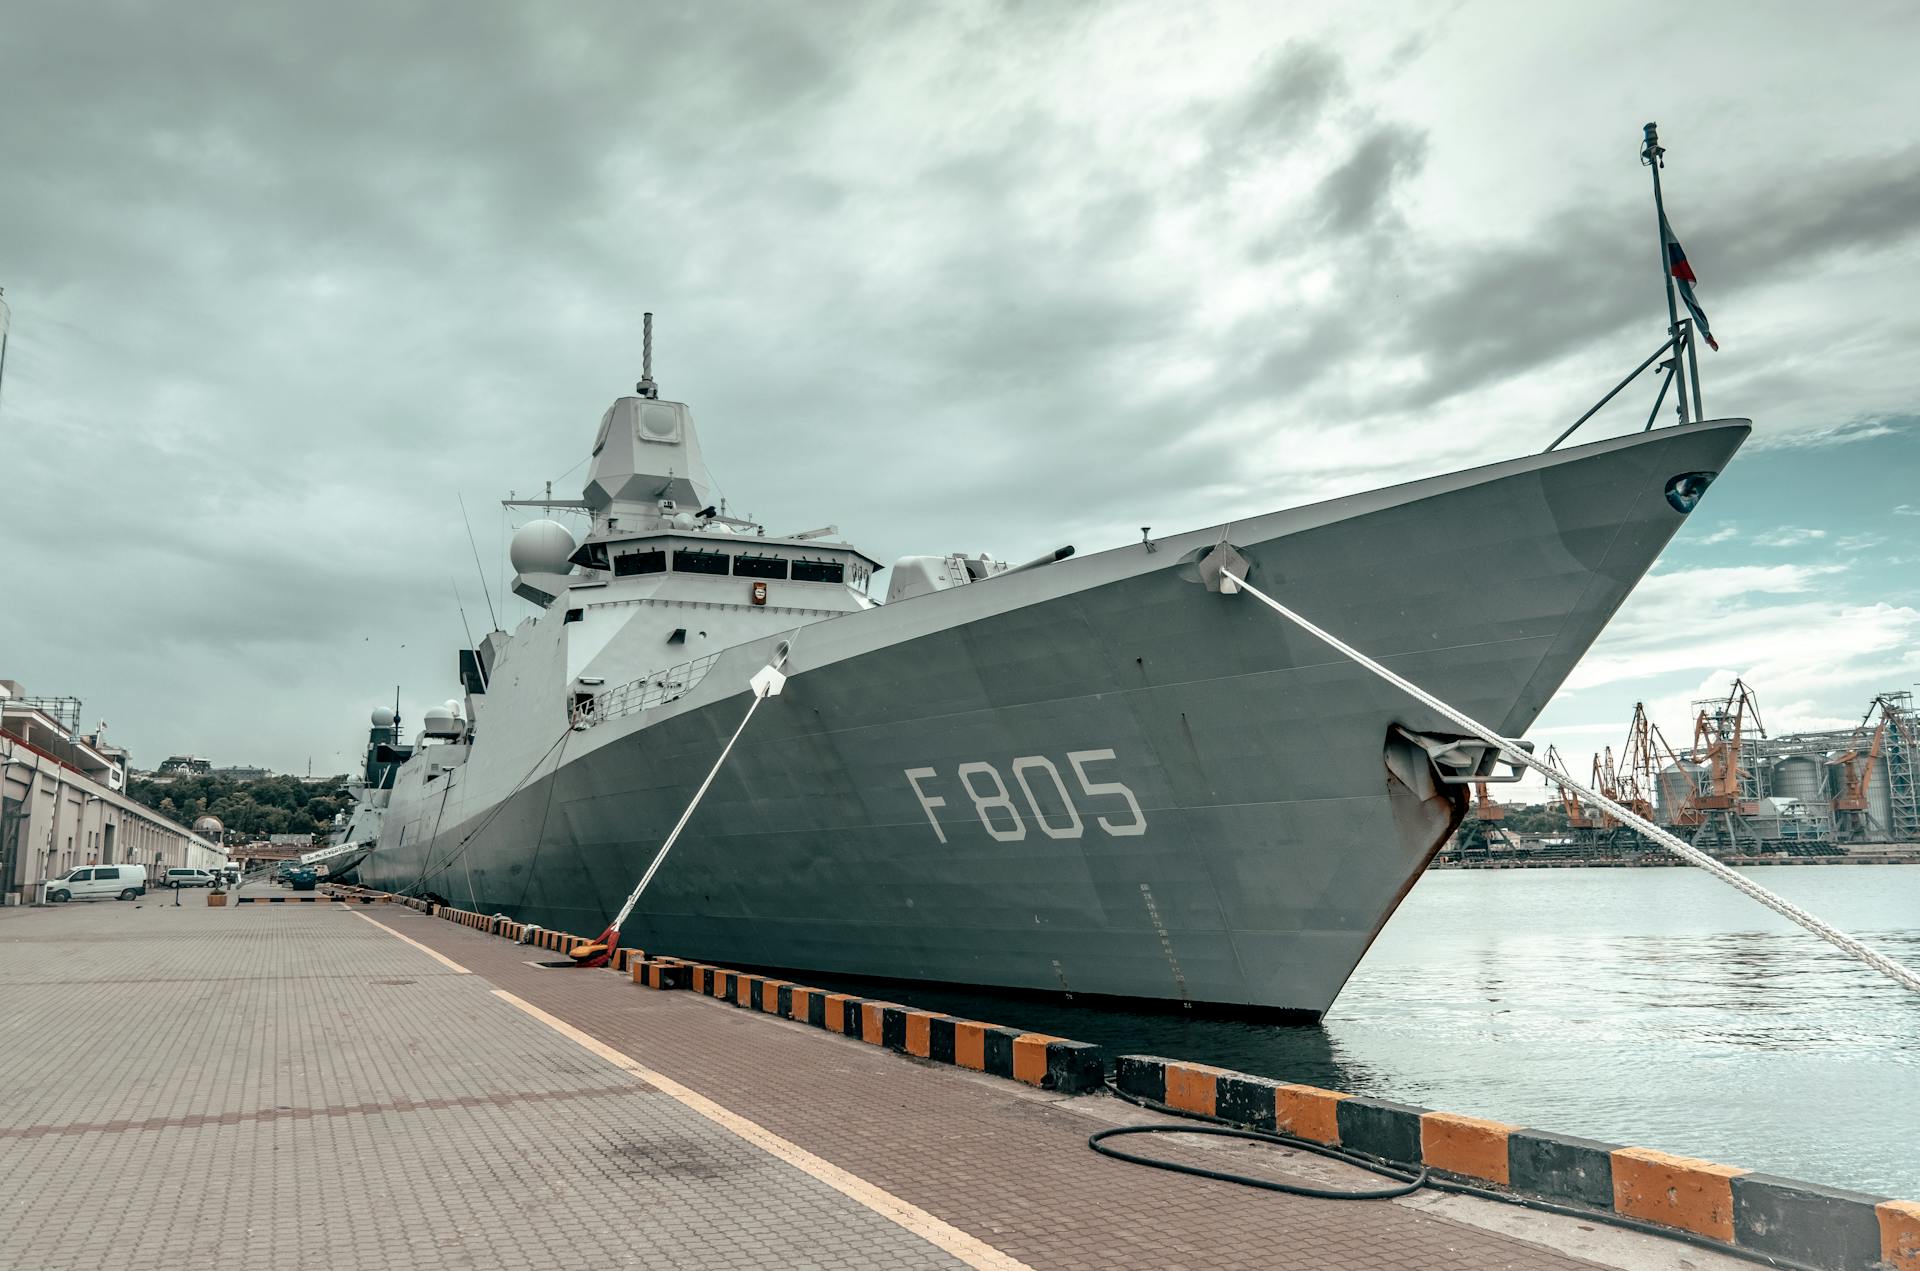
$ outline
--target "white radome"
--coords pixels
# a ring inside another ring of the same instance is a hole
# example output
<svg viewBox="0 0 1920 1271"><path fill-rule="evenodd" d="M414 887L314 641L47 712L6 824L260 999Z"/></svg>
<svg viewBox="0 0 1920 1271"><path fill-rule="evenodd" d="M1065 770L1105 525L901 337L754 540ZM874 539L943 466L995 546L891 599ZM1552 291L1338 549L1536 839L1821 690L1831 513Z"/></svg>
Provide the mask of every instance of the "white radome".
<svg viewBox="0 0 1920 1271"><path fill-rule="evenodd" d="M444 706L435 706L427 709L423 715L423 732L426 737L447 737L459 735L460 723L454 713Z"/></svg>
<svg viewBox="0 0 1920 1271"><path fill-rule="evenodd" d="M542 519L529 522L514 533L509 548L510 561L516 574L567 574L573 569L569 559L577 546L569 529L555 521Z"/></svg>
<svg viewBox="0 0 1920 1271"><path fill-rule="evenodd" d="M372 712L371 721L374 727L387 728L394 726L397 717L391 708L379 707Z"/></svg>

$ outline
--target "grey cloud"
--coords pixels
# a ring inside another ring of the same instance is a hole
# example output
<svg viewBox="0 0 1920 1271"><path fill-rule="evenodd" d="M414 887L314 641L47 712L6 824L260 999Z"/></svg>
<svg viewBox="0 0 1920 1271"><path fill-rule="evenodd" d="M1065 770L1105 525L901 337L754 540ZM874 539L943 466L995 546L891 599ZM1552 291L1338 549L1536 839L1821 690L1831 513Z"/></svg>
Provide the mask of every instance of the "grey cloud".
<svg viewBox="0 0 1920 1271"><path fill-rule="evenodd" d="M1705 285L1709 275L1737 286L1742 280L1795 273L1829 253L1873 250L1905 242L1920 233L1920 146L1870 158L1827 161L1814 166L1800 180L1769 179L1722 206L1737 210L1702 219L1709 232L1687 251Z"/></svg>
<svg viewBox="0 0 1920 1271"><path fill-rule="evenodd" d="M1424 133L1401 124L1379 125L1359 143L1347 160L1325 178L1318 192L1318 209L1327 229L1336 234L1349 234L1373 227L1387 211L1395 185L1418 173L1427 151Z"/></svg>
<svg viewBox="0 0 1920 1271"><path fill-rule="evenodd" d="M1552 359L1617 328L1646 309L1654 282L1621 266L1636 257L1634 238L1622 216L1601 209L1581 209L1555 215L1531 242L1492 245L1455 254L1444 277L1413 277L1412 295L1395 342L1424 356L1427 373L1396 404L1408 408L1423 407L1516 369Z"/></svg>
<svg viewBox="0 0 1920 1271"><path fill-rule="evenodd" d="M1211 149L1216 159L1256 161L1275 147L1286 148L1296 143L1303 132L1318 123L1328 108L1347 94L1344 63L1328 49L1314 43L1295 42L1267 57L1246 86L1225 103L1208 108Z"/></svg>
<svg viewBox="0 0 1920 1271"><path fill-rule="evenodd" d="M1429 405L1507 374L1563 356L1644 317L1658 296L1658 246L1650 243L1644 206L1591 204L1561 212L1523 242L1498 243L1453 253L1444 273L1408 279L1413 296L1398 342L1427 360L1425 377L1395 404L1412 409ZM1709 313L1726 313L1722 301L1809 270L1822 258L1838 252L1879 248L1920 235L1920 224L1909 210L1920 201L1920 150L1907 150L1873 163L1832 163L1809 170L1804 181L1782 188L1769 171L1754 188L1723 201L1738 212L1700 219L1698 228L1686 231L1689 256L1701 276L1700 296Z"/></svg>

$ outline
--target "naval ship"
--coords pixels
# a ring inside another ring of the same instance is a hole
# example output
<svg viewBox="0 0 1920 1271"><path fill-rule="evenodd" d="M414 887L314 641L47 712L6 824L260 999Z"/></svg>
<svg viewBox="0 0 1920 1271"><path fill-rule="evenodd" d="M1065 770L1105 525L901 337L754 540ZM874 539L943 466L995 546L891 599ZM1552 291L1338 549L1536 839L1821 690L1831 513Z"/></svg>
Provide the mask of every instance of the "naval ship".
<svg viewBox="0 0 1920 1271"><path fill-rule="evenodd" d="M299 857L299 863L312 868L331 882L356 883L358 866L377 844L399 766L411 755L411 747L401 745L401 719L397 708L376 708L372 713L362 772L346 786L351 802L347 811L336 814L336 824L326 846ZM452 698L448 706L459 705Z"/></svg>
<svg viewBox="0 0 1920 1271"><path fill-rule="evenodd" d="M1505 777L1496 754L1220 580L1237 574L1505 737L1524 734L1751 430L1739 418L1677 424L1077 555L1066 549L1017 567L983 554L907 556L887 568L829 530L779 537L717 508L689 406L660 396L648 356L638 386L600 418L582 499L533 501L585 518L581 535L548 518L523 525L511 539L512 590L540 611L457 652L461 695L425 713L417 739L368 785L384 807L357 874L364 884L588 935L607 926L742 724L764 667L785 672L784 691L761 702L623 932L622 944L740 968L1070 995L1074 1000L1290 1020L1318 1019L1466 810L1470 784Z"/></svg>

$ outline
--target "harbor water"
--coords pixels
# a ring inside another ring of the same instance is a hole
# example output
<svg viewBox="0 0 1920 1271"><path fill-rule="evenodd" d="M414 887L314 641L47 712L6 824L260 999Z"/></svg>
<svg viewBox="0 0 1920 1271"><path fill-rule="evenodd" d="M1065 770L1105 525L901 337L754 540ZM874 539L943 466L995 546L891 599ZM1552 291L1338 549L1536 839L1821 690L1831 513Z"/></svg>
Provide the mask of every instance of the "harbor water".
<svg viewBox="0 0 1920 1271"><path fill-rule="evenodd" d="M1292 1081L1694 1156L1800 1179L1920 1199L1920 998L1697 870L1564 869L1435 872L1422 877L1320 1025L1288 1027L1107 1011L1004 997L890 988L913 1004L1100 1044L1118 1053L1157 1053ZM1755 880L1908 965L1920 965L1920 866L1754 867Z"/></svg>

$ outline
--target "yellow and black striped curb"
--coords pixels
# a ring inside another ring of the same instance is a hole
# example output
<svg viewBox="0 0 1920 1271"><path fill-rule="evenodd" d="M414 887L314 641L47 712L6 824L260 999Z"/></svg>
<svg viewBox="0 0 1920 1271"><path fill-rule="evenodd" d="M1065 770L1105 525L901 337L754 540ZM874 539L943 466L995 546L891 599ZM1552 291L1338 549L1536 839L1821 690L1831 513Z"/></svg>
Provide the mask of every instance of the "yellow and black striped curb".
<svg viewBox="0 0 1920 1271"><path fill-rule="evenodd" d="M631 964L630 975L635 984L658 990L680 990L691 986L691 968L686 964L671 958L636 958Z"/></svg>
<svg viewBox="0 0 1920 1271"><path fill-rule="evenodd" d="M332 895L299 895L247 896L235 897L235 904L277 904L300 903L344 903L344 898Z"/></svg>
<svg viewBox="0 0 1920 1271"><path fill-rule="evenodd" d="M1632 1218L1714 1239L1735 1248L1839 1271L1920 1271L1920 1204L1811 1184L1644 1148L1624 1147L1476 1118L1261 1078L1215 1067L1148 1056L1126 1055L1116 1061L1116 1085L1122 1092L1177 1109L1337 1146L1396 1164L1422 1166L1456 1178Z"/></svg>
<svg viewBox="0 0 1920 1271"><path fill-rule="evenodd" d="M639 950L619 949L610 965L629 974L635 983L661 989L687 988L743 1006L852 1037L904 1054L1015 1080L1062 1093L1087 1093L1103 1088L1105 1063L1097 1046L911 1008L895 1003L870 1000L671 958L648 958ZM519 924L447 906L435 906L407 898L404 902L447 920L566 955L589 940L583 936Z"/></svg>
<svg viewBox="0 0 1920 1271"><path fill-rule="evenodd" d="M366 889L337 884L323 885L322 890L340 900L367 904L391 902L394 898L390 894L375 892Z"/></svg>
<svg viewBox="0 0 1920 1271"><path fill-rule="evenodd" d="M818 989L699 963L689 963L690 989L739 1006L852 1037L900 1053L1019 1081L1045 1089L1077 1094L1100 1090L1104 1083L1104 1062L1097 1046L907 1007L900 1004Z"/></svg>

